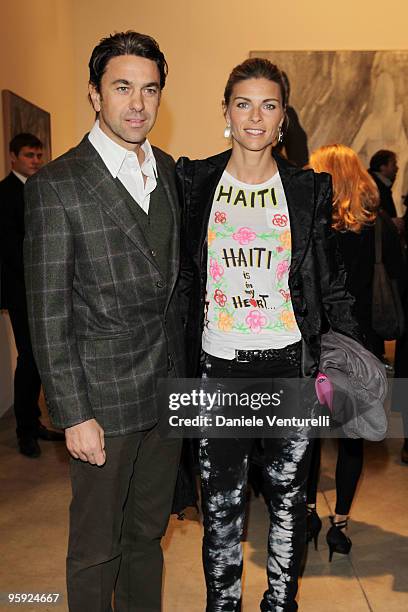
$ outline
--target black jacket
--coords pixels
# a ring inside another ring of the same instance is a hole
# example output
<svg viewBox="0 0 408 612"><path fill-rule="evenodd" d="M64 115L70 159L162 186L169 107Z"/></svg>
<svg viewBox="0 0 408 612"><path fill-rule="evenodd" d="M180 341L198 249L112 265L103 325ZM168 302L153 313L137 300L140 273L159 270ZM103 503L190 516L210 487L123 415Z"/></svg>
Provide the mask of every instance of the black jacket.
<svg viewBox="0 0 408 612"><path fill-rule="evenodd" d="M392 218L397 217L396 207L393 199L392 188L386 185L374 172L369 170L369 173L375 182L377 186L379 192L380 200L380 207Z"/></svg>
<svg viewBox="0 0 408 612"><path fill-rule="evenodd" d="M353 299L345 288L345 272L339 257L336 234L331 230L332 192L329 174L318 174L292 166L285 160L276 156L278 166L288 205L292 238L292 256L289 277L289 285L295 316L303 339L302 362L302 376L313 376L317 370L320 354L320 335L330 327L359 340L359 329L352 315ZM207 231L214 193L231 154L230 150L206 159L193 161L182 157L177 164L178 185L183 202L182 231L183 254L180 287L186 315L187 362L190 376L198 376L205 303L207 254Z"/></svg>
<svg viewBox="0 0 408 612"><path fill-rule="evenodd" d="M24 183L11 171L8 176L0 182L0 255L1 277L1 308L25 308L25 293L23 259L24 221Z"/></svg>
<svg viewBox="0 0 408 612"><path fill-rule="evenodd" d="M347 288L356 301L354 313L359 324L366 336L372 335L373 331L371 327L373 278L375 261L375 225L366 225L359 234L351 231L339 232L338 237L340 250L347 274ZM403 254L398 233L394 224L385 212L380 210L379 214L382 222L382 258L389 277L397 280L402 295L405 283L405 268Z"/></svg>

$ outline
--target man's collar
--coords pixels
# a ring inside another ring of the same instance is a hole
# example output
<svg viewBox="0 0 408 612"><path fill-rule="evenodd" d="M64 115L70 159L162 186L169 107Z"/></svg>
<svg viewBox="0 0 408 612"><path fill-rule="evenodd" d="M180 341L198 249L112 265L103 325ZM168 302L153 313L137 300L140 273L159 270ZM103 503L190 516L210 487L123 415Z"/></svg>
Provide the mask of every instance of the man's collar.
<svg viewBox="0 0 408 612"><path fill-rule="evenodd" d="M384 176L379 172L375 172L374 170L374 173L381 182L388 187L392 187L393 183L391 180Z"/></svg>
<svg viewBox="0 0 408 612"><path fill-rule="evenodd" d="M113 177L116 178L121 169L126 157L135 157L138 164L138 159L135 153L128 150L115 142L100 128L98 119L89 133L88 139L99 154ZM157 176L157 169L156 162L151 145L147 138L141 147L146 157L140 167L147 163L152 165L155 176Z"/></svg>
<svg viewBox="0 0 408 612"><path fill-rule="evenodd" d="M14 170L12 170L12 172L24 185L28 179L29 178Z"/></svg>

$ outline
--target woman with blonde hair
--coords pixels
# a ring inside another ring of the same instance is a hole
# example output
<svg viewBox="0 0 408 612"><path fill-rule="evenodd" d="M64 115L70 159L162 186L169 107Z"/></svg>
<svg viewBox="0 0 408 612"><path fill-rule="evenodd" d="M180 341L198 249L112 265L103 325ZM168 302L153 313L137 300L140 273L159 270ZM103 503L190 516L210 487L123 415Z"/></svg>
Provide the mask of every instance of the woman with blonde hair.
<svg viewBox="0 0 408 612"><path fill-rule="evenodd" d="M331 174L333 185L333 197L332 228L336 230L339 249L343 259L347 275L347 289L355 299L354 314L363 333L366 347L381 358L382 340L376 335L371 325L372 295L372 286L375 257L375 223L378 215L381 220L383 251L383 260L390 277L401 278L403 273L402 266L402 257L397 230L386 213L379 209L379 197L378 190L372 178L365 169L356 153L349 147L339 144L320 147L310 157L310 167L316 172L325 172ZM336 500L335 515L330 517L332 525L326 536L330 552L330 562L334 552L348 554L352 544L350 539L345 534L349 513L363 465L363 439L340 438L336 471ZM320 456L320 440L315 440L308 486L307 500L308 516L308 540L314 539L315 547L322 524L316 512L316 498Z"/></svg>

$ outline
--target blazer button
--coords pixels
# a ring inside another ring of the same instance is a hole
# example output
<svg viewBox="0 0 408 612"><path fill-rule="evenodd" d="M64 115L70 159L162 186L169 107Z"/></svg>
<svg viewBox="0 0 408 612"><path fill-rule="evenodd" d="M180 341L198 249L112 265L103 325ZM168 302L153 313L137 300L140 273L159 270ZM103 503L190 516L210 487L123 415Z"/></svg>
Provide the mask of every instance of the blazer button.
<svg viewBox="0 0 408 612"><path fill-rule="evenodd" d="M156 251L155 250L151 250L151 255L154 257L156 257Z"/></svg>
<svg viewBox="0 0 408 612"><path fill-rule="evenodd" d="M159 288L163 288L164 286L164 282L160 280L156 282L156 286Z"/></svg>

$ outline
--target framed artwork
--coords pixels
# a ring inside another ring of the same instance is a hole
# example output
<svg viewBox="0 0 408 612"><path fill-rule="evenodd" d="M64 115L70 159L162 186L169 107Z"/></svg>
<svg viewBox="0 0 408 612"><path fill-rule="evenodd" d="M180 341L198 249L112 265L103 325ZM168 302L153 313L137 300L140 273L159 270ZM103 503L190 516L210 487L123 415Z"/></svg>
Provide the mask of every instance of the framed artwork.
<svg viewBox="0 0 408 612"><path fill-rule="evenodd" d="M9 143L12 138L19 133L24 132L32 133L40 139L44 146L44 164L51 160L51 122L49 113L14 93L8 90L2 90L4 136L5 157L6 163L6 172L10 171L9 162Z"/></svg>
<svg viewBox="0 0 408 612"><path fill-rule="evenodd" d="M408 193L408 82L406 78L408 71L408 51L250 51L250 57L265 57L285 72L289 83L289 117L291 125L289 129L287 155L300 165L305 164L309 154L322 145L340 143L352 147L367 167L372 156L378 149L388 149L397 153L399 169L393 189L395 203L401 212L402 196Z"/></svg>

